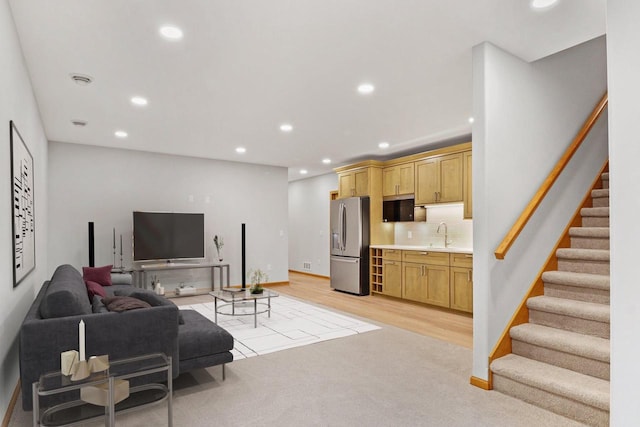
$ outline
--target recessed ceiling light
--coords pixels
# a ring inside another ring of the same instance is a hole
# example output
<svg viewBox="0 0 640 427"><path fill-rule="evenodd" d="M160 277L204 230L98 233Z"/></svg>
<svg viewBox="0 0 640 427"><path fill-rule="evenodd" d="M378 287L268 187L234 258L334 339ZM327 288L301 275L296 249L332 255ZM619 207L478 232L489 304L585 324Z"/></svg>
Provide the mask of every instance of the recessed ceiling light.
<svg viewBox="0 0 640 427"><path fill-rule="evenodd" d="M331 163L331 159L327 158L324 158L322 161L322 163L326 164L330 164Z"/></svg>
<svg viewBox="0 0 640 427"><path fill-rule="evenodd" d="M93 79L91 76L81 74L73 73L70 76L74 82L80 85L85 86L91 83L92 83Z"/></svg>
<svg viewBox="0 0 640 427"><path fill-rule="evenodd" d="M115 132L114 135L119 138L126 138L128 135L129 134L125 131L119 130Z"/></svg>
<svg viewBox="0 0 640 427"><path fill-rule="evenodd" d="M470 124L474 123L474 119L473 117L469 117L468 120L468 121Z"/></svg>
<svg viewBox="0 0 640 427"><path fill-rule="evenodd" d="M246 149L243 147L237 147L235 150L236 152L241 154L246 152Z"/></svg>
<svg viewBox="0 0 640 427"><path fill-rule="evenodd" d="M304 175L308 173L308 171L306 169L302 169L298 172L303 175Z"/></svg>
<svg viewBox="0 0 640 427"><path fill-rule="evenodd" d="M391 145L387 142L380 142L378 145L379 148L384 149L388 148Z"/></svg>
<svg viewBox="0 0 640 427"><path fill-rule="evenodd" d="M87 121L84 120L74 119L70 121L72 122L72 124L78 127L83 127L87 125Z"/></svg>
<svg viewBox="0 0 640 427"><path fill-rule="evenodd" d="M359 85L357 89L360 94L371 94L373 91L374 93L375 88L372 84L368 83L363 83Z"/></svg>
<svg viewBox="0 0 640 427"><path fill-rule="evenodd" d="M162 36L170 40L178 40L182 38L183 37L183 33L181 29L177 27L173 26L164 26L160 28L160 32Z"/></svg>
<svg viewBox="0 0 640 427"><path fill-rule="evenodd" d="M135 96L131 98L131 103L135 105L141 106L145 106L148 104L148 100L145 98L139 96Z"/></svg>
<svg viewBox="0 0 640 427"><path fill-rule="evenodd" d="M537 9L545 9L550 7L556 4L558 0L532 0L530 4L532 8Z"/></svg>
<svg viewBox="0 0 640 427"><path fill-rule="evenodd" d="M284 132L290 132L293 130L293 126L292 125L288 123L285 123L280 126L280 130Z"/></svg>

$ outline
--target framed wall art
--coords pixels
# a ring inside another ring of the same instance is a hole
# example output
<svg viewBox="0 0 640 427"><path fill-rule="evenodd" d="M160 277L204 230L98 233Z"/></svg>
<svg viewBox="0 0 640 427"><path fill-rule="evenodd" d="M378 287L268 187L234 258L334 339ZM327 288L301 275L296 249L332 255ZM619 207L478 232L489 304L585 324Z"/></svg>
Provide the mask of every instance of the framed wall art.
<svg viewBox="0 0 640 427"><path fill-rule="evenodd" d="M12 206L13 218L12 227L14 288L35 268L35 226L34 203L34 163L33 158L14 122L10 120L11 187Z"/></svg>

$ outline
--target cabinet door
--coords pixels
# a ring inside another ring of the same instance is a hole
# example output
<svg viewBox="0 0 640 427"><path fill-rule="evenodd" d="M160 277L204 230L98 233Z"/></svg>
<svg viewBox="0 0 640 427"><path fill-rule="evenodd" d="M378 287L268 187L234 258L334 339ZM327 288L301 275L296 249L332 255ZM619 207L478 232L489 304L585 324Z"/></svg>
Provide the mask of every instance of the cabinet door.
<svg viewBox="0 0 640 427"><path fill-rule="evenodd" d="M439 169L440 165L438 158L430 158L415 163L415 205L436 203L437 194L440 190L440 176Z"/></svg>
<svg viewBox="0 0 640 427"><path fill-rule="evenodd" d="M342 198L353 197L353 190L352 192L353 186L352 182L353 180L353 173L342 173L338 175L339 183L339 193L338 197Z"/></svg>
<svg viewBox="0 0 640 427"><path fill-rule="evenodd" d="M403 278L402 297L405 299L421 302L428 302L427 293L427 276L426 271L427 267L425 264L407 263L403 263Z"/></svg>
<svg viewBox="0 0 640 427"><path fill-rule="evenodd" d="M468 312L473 312L473 290L472 269L468 268L455 267L451 267L451 277L450 304L451 308Z"/></svg>
<svg viewBox="0 0 640 427"><path fill-rule="evenodd" d="M440 162L440 191L437 202L447 203L448 202L457 202L463 200L463 162L462 153L460 153L441 157Z"/></svg>
<svg viewBox="0 0 640 427"><path fill-rule="evenodd" d="M383 282L382 293L388 295L400 298L402 295L402 271L400 262L383 260Z"/></svg>
<svg viewBox="0 0 640 427"><path fill-rule="evenodd" d="M353 175L354 183L353 187L354 189L354 196L369 196L369 169L364 169L355 171Z"/></svg>
<svg viewBox="0 0 640 427"><path fill-rule="evenodd" d="M407 164L402 164L397 166L398 172L398 194L404 195L405 194L414 194L415 190L415 168L414 163L409 163Z"/></svg>
<svg viewBox="0 0 640 427"><path fill-rule="evenodd" d="M399 167L389 167L383 169L383 196L393 196L397 194L398 187L399 181Z"/></svg>
<svg viewBox="0 0 640 427"><path fill-rule="evenodd" d="M464 187L463 191L464 213L463 215L465 219L472 219L472 155L471 151L464 153L463 154L464 172L463 170Z"/></svg>
<svg viewBox="0 0 640 427"><path fill-rule="evenodd" d="M426 265L427 297L426 302L436 305L446 307L450 306L449 268L450 267L444 266Z"/></svg>

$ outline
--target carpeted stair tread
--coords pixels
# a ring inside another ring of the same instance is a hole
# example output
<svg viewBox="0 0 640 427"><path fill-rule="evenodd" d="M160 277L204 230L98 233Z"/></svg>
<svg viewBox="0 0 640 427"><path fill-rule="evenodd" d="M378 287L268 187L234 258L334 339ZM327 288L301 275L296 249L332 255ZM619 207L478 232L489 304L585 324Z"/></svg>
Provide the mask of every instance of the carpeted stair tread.
<svg viewBox="0 0 640 427"><path fill-rule="evenodd" d="M562 315L604 323L610 323L610 306L605 304L593 303L562 298L558 298L546 296L538 296L527 299L527 307L532 310Z"/></svg>
<svg viewBox="0 0 640 427"><path fill-rule="evenodd" d="M510 379L545 391L553 394L567 397L576 401L609 412L610 390L610 382L569 370L512 354L492 361L491 369L495 375L499 375Z"/></svg>
<svg viewBox="0 0 640 427"><path fill-rule="evenodd" d="M569 235L572 237L581 237L604 238L610 238L610 227L571 227L569 230Z"/></svg>
<svg viewBox="0 0 640 427"><path fill-rule="evenodd" d="M609 207L594 207L590 208L582 208L580 212L582 217L609 217Z"/></svg>
<svg viewBox="0 0 640 427"><path fill-rule="evenodd" d="M602 249L589 249L567 248L561 248L556 250L556 256L559 258L573 260L591 261L608 262L610 261L610 250Z"/></svg>
<svg viewBox="0 0 640 427"><path fill-rule="evenodd" d="M567 271L547 271L542 274L542 278L543 282L556 284L560 285L580 287L606 290L610 290L610 277L606 275L569 272Z"/></svg>
<svg viewBox="0 0 640 427"><path fill-rule="evenodd" d="M538 346L608 363L610 362L610 340L594 336L577 333L536 324L525 323L514 327L510 329L510 334L512 339L524 342Z"/></svg>
<svg viewBox="0 0 640 427"><path fill-rule="evenodd" d="M604 180L609 180L609 172L604 172L601 174L601 178Z"/></svg>
<svg viewBox="0 0 640 427"><path fill-rule="evenodd" d="M609 197L609 189L594 189L591 194L593 198L596 198Z"/></svg>

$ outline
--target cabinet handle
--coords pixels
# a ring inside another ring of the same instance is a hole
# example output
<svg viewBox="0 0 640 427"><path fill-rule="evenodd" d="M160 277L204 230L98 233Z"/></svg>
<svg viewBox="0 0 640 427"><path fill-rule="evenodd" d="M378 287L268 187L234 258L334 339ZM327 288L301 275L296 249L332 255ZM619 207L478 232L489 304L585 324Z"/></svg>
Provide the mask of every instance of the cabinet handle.
<svg viewBox="0 0 640 427"><path fill-rule="evenodd" d="M471 270L468 270L468 282L472 282L472 277Z"/></svg>
<svg viewBox="0 0 640 427"><path fill-rule="evenodd" d="M422 268L422 276L426 276L426 266L423 265Z"/></svg>
<svg viewBox="0 0 640 427"><path fill-rule="evenodd" d="M471 258L474 256L470 254L465 254L464 257L467 258Z"/></svg>
<svg viewBox="0 0 640 427"><path fill-rule="evenodd" d="M434 198L437 203L438 197L438 192L434 192Z"/></svg>
<svg viewBox="0 0 640 427"><path fill-rule="evenodd" d="M426 252L420 252L421 255L427 255L430 253Z"/></svg>

